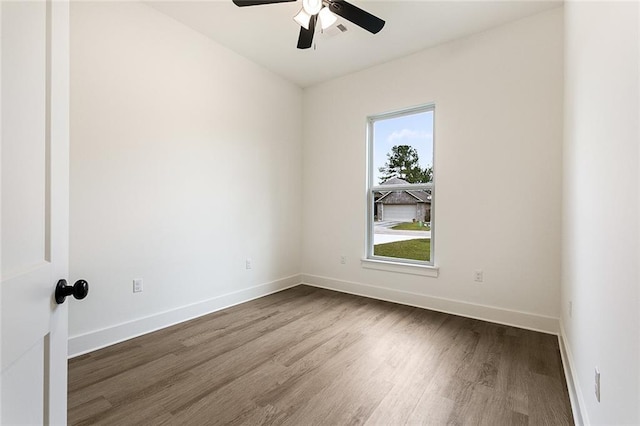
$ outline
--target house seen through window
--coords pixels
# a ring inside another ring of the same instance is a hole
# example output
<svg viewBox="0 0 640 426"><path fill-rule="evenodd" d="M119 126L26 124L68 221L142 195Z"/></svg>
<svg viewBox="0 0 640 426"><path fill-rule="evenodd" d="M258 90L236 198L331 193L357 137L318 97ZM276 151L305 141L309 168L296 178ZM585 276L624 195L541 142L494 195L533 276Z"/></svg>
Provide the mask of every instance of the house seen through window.
<svg viewBox="0 0 640 426"><path fill-rule="evenodd" d="M434 122L434 105L429 105L392 113L369 117L368 122L369 165L368 224L369 229L367 255L369 259L433 265L434 196L433 172Z"/></svg>

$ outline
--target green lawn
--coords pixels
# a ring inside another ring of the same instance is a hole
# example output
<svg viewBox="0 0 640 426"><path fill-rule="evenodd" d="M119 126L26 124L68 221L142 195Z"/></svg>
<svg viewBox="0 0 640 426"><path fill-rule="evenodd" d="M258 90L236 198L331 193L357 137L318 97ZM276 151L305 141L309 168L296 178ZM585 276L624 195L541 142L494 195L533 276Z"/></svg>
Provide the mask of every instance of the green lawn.
<svg viewBox="0 0 640 426"><path fill-rule="evenodd" d="M394 226L390 229L396 230L400 230L421 231L428 231L430 230L429 225L428 227L424 221L422 226L421 227L419 222L404 222L406 223L401 223Z"/></svg>
<svg viewBox="0 0 640 426"><path fill-rule="evenodd" d="M425 238L423 239L415 239L375 245L374 248L374 255L380 256L409 259L415 260L426 261L430 261L430 239Z"/></svg>

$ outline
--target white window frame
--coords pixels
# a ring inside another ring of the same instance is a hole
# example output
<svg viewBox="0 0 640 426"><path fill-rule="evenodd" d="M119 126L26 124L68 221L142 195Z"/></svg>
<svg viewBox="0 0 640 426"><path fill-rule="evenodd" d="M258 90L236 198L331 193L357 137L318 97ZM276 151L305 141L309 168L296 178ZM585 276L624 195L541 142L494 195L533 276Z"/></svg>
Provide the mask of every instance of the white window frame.
<svg viewBox="0 0 640 426"><path fill-rule="evenodd" d="M366 268L437 277L438 271L435 260L435 175L435 104L431 103L392 112L374 115L367 117L367 175L366 184L367 196L366 221L365 256L362 260L362 266ZM434 174L431 182L422 184L398 185L379 185L374 182L374 125L377 121L426 112L433 112L433 155L432 162ZM374 202L374 192L381 192L404 190L431 190L431 216L430 261L422 261L411 259L387 257L374 255L374 213L375 209Z"/></svg>

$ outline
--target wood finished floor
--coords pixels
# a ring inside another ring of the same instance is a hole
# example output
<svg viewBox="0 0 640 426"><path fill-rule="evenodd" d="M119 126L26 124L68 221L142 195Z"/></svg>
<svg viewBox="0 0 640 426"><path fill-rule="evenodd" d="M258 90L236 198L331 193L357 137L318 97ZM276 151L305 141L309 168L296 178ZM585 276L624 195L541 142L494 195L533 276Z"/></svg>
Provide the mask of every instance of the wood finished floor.
<svg viewBox="0 0 640 426"><path fill-rule="evenodd" d="M299 286L72 359L69 363L69 424L140 425L276 424L303 425L379 424L384 425L419 424L554 425L573 424L556 336L304 286Z"/></svg>

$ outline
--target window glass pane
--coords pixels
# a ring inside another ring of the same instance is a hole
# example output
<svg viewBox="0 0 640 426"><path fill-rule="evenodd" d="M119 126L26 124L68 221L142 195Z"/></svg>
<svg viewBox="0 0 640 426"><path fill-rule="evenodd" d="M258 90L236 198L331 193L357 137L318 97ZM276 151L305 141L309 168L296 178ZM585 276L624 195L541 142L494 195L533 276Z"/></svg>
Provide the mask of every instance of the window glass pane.
<svg viewBox="0 0 640 426"><path fill-rule="evenodd" d="M433 165L433 109L429 109L386 118L372 119L372 138L370 142L372 146L371 182L373 186L370 199L373 204L370 208L371 218L372 251L373 256L408 260L431 263L432 195ZM405 187L385 190L384 186L402 185Z"/></svg>

